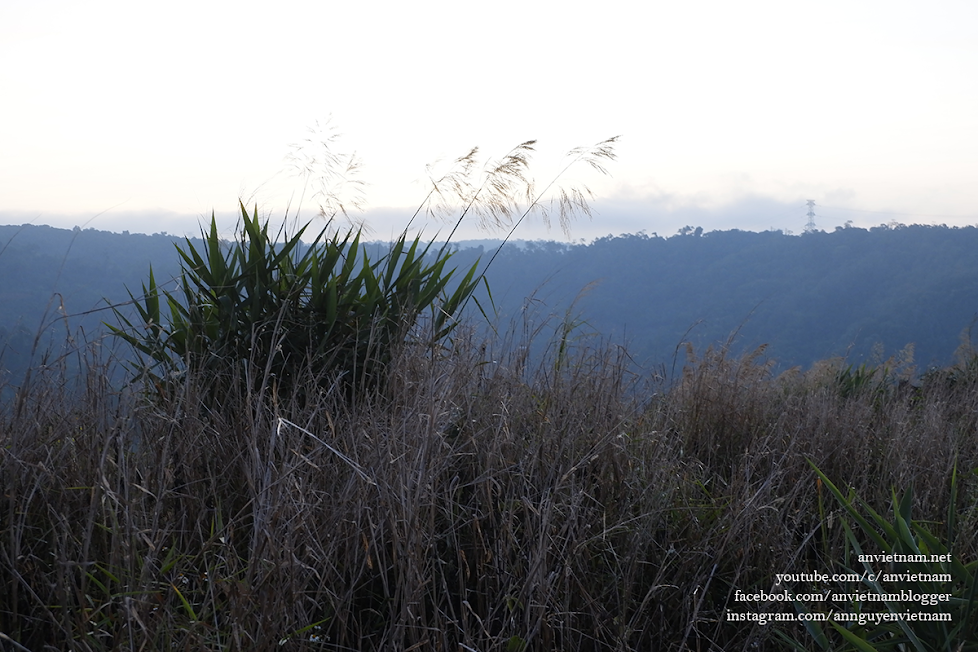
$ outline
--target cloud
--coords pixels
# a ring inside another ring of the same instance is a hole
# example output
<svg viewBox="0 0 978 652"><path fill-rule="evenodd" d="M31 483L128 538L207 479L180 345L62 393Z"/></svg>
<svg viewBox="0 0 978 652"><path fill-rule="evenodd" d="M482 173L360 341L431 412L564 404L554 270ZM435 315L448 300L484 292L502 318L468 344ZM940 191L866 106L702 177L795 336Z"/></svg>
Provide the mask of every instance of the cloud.
<svg viewBox="0 0 978 652"><path fill-rule="evenodd" d="M668 238L686 226L702 227L705 232L737 229L747 231L779 230L796 234L803 232L808 221L806 198L788 201L760 194L745 194L733 197L722 197L705 193L688 195L660 192L643 196L623 191L619 196L594 200L591 204L593 216L580 215L571 225L571 238L566 238L555 222L547 229L539 216L531 214L519 227L512 237L525 240L588 241L601 237L643 232ZM209 223L210 215L182 213L160 210L129 211L113 209L100 214L67 214L44 212L0 211L0 223L17 225L27 223L70 229L76 226L116 232L150 233L166 232L172 235L198 235L201 226ZM855 194L850 190L843 188L821 194L825 199L816 198L815 227L828 232L849 222L854 226L865 228L887 223L969 225L978 221L978 216L949 216L903 213L896 210L867 210L855 207ZM339 219L335 222L342 228L361 223L369 240L395 239L417 211L416 207L372 207L361 212L350 211L350 221ZM411 233L422 233L424 238L446 238L455 225L457 214L438 220L427 218L423 211L412 222ZM487 231L476 229L475 220L463 220L453 240L505 238L506 230ZM239 216L235 210L216 212L219 230L226 238L233 235ZM314 224L322 224L313 209L304 209L299 221L314 220ZM285 215L270 209L269 216L274 224Z"/></svg>

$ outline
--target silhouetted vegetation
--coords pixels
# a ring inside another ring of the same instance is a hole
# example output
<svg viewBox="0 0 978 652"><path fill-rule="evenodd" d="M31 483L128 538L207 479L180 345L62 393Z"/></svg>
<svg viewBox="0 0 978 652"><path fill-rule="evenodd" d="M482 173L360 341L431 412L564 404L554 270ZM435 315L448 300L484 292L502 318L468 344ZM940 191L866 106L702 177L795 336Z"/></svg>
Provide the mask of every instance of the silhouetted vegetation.
<svg viewBox="0 0 978 652"><path fill-rule="evenodd" d="M360 242L361 231L352 229L329 236L330 222L306 246L300 241L309 224L292 233L280 233L281 243L269 236L269 223L260 221L256 207L251 217L241 204L242 225L238 238L228 247L220 240L214 217L199 249L188 240L179 249L182 283L178 292L158 288L152 270L139 298L131 297L139 318L132 322L121 308L113 308L123 327L109 327L140 355L136 379L146 379L161 391L170 391L174 382L189 371L212 382L213 401L245 384L263 392L305 393L325 390L340 383L349 394L373 385L381 379L380 368L389 363L394 343L417 330L418 319L429 318L435 339L426 345L436 345L454 330L459 313L478 285L475 263L449 293L447 287L456 269L449 266L453 253L444 250L430 262L425 259L431 245L421 247L419 237L409 242L404 233L385 255L372 258Z"/></svg>
<svg viewBox="0 0 978 652"><path fill-rule="evenodd" d="M177 391L151 400L138 390L113 390L97 348L85 354L86 375L69 379L55 366L34 374L0 413L0 632L29 649L121 650L126 649L446 650L451 649L593 650L774 649L778 630L818 650L801 625L725 622L727 609L777 610L788 605L733 604L733 591L771 590L775 573L841 569L849 543L838 521L844 511L825 502L808 459L839 486L850 486L879 513L888 508L892 488L912 487L915 516L943 535L952 468L978 469L978 389L973 352L910 396L896 384L852 383L853 371L833 363L775 377L758 356L733 357L725 350L689 351L677 378L632 377L622 348L557 338L540 364L529 367L519 322L500 340L482 341L463 328L444 351L397 345L380 389L351 404L336 393L263 398L252 389L214 404L205 378L188 372ZM976 557L976 477L964 472L957 481L955 558L966 564Z"/></svg>

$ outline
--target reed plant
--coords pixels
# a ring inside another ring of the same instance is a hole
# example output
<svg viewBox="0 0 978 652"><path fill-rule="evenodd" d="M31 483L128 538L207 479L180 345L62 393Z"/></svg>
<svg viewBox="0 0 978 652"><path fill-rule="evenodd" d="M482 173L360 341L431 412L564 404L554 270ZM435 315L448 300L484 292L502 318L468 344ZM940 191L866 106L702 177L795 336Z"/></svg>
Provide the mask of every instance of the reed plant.
<svg viewBox="0 0 978 652"><path fill-rule="evenodd" d="M477 261L457 279L448 242L466 218L508 229L507 241L527 216L538 211L546 222L555 210L565 230L575 209L589 214L586 189L558 187L549 205L544 200L559 178L574 164L586 164L606 174L602 161L614 158L614 138L570 151L568 166L538 195L527 172L535 140L522 143L497 162L490 162L481 174L473 174L478 150L474 148L438 180L385 256L372 262L361 240L362 228L337 230L331 214L322 230L306 245L301 239L311 222L290 233L283 229L274 237L269 234L269 221L259 219L257 205L251 216L240 202L241 228L229 247L221 241L213 215L200 252L187 237L184 247L177 245L182 267L178 289L172 292L158 286L151 269L139 299L131 295L137 314L134 322L119 308L114 311L121 325L108 327L142 358L137 376L160 391L173 391L189 368L215 381L214 395L222 396L232 387L240 389L241 381L259 389L259 395L311 391L310 374L329 387L341 381L348 395L362 394L375 386L396 342L419 331L418 320L426 315L431 322L429 346L440 343L454 330L460 313L486 278ZM431 215L461 205L461 211L445 244L433 250L433 242L422 247L420 235L409 241L407 231L422 209Z"/></svg>
<svg viewBox="0 0 978 652"><path fill-rule="evenodd" d="M455 269L449 266L452 252L443 252L432 261L427 260L431 245L421 246L419 236L409 242L404 232L382 259L371 262L359 230L331 233L329 223L307 245L300 241L309 223L293 234L279 232L279 244L269 233L268 221L261 222L256 208L251 216L241 203L242 229L230 248L221 242L213 215L200 252L188 238L184 247L176 247L183 263L180 287L176 293L158 287L151 269L139 302L133 299L139 317L135 324L118 308L115 313L123 325L109 327L146 359L137 378L161 387L183 376L189 367L213 379L235 377L254 382L261 391L290 392L310 383L305 371L315 369L320 380L342 379L346 387L368 388L378 380L378 367L388 362L394 339L403 336L425 312L433 322L433 342L443 340L455 327L457 314L477 288L476 262L448 292ZM225 382L217 390L228 392ZM274 386L264 387L270 378Z"/></svg>

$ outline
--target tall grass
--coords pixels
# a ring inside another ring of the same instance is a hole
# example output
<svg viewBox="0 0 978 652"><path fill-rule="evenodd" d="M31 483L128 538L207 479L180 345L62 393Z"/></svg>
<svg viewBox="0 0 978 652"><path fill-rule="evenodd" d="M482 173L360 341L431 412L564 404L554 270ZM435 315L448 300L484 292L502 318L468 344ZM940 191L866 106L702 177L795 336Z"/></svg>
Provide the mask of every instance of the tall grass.
<svg viewBox="0 0 978 652"><path fill-rule="evenodd" d="M91 353L87 375L73 382L54 368L32 376L0 414L2 499L0 506L0 633L26 649L547 650L749 649L777 647L772 628L724 621L735 589L772 589L774 573L827 568L844 557L845 535L806 458L837 483L851 485L877 511L887 507L892 487L914 484L914 513L939 524L948 505L947 485L955 457L961 469L977 468L978 385L960 382L926 387L917 396L847 394L825 372L773 378L755 356L733 359L718 348L688 360L682 376L669 383L632 375L622 349L581 340L569 349L557 337L536 367L525 364L526 340L483 342L463 328L450 351L398 345L383 387L352 404L330 393L260 402L251 389L206 410L199 409L203 390L191 371L175 393L150 401L137 391L115 391L105 382L106 366ZM976 531L975 478L962 474L958 531ZM976 558L975 539L957 541L962 561Z"/></svg>

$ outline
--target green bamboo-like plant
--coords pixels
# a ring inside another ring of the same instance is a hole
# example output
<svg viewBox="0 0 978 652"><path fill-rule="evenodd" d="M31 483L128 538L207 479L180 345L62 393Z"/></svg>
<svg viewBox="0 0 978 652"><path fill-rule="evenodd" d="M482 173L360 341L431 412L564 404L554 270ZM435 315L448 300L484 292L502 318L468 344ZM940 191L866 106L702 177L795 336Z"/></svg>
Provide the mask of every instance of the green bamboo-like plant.
<svg viewBox="0 0 978 652"><path fill-rule="evenodd" d="M875 398L881 397L885 392L888 373L884 367L878 379L876 376L879 369L864 364L859 366L849 365L839 371L836 377L837 388L841 399L849 399L865 393L872 393Z"/></svg>
<svg viewBox="0 0 978 652"><path fill-rule="evenodd" d="M467 217L508 230L503 245L531 212L540 211L546 223L554 212L565 230L573 212L591 213L586 201L590 190L560 188L549 209L541 201L568 168L581 162L605 174L603 160L614 160L614 137L587 148L570 150L568 166L538 195L526 173L535 141L526 141L489 166L479 181L473 181L476 147L455 162L455 167L433 183L431 192L387 253L372 263L358 229L330 234L331 220L307 248L299 239L311 224L275 240L268 234L268 221L260 222L256 206L252 216L239 201L243 225L229 248L219 238L214 215L200 251L187 238L185 247L177 246L182 268L179 288L172 292L159 287L152 271L139 299L129 293L139 317L133 321L116 308L119 327L108 326L144 358L138 374L162 391L175 386L188 369L198 373L197 378L222 381L212 394L241 383L264 391L271 384L278 392L308 387L310 374L320 382L335 383L340 377L348 389L375 387L398 342L415 332L423 315L428 319L428 344L440 343L454 330L458 317L481 283L488 289L484 274L499 252L499 247L478 275L478 260L456 281L447 242L437 249L406 237L409 226L425 206L431 216L440 211L429 202L448 196L445 206L463 207L448 240Z"/></svg>
<svg viewBox="0 0 978 652"><path fill-rule="evenodd" d="M952 471L946 529L946 541L942 542L922 524L911 519L913 492L909 488L900 499L893 491L893 518L889 520L874 510L851 490L846 496L809 460L818 476L848 515L841 521L852 553L862 555L863 551L849 518L875 547L874 554L933 556L950 555L949 561L919 561L894 564L892 574L915 573L929 581L889 583L885 585L868 579L881 568L868 562L861 563L866 572L863 591L883 595L909 590L922 594L950 594L950 599L932 610L950 613L950 621L909 621L898 619L863 625L852 623L849 629L832 620L827 621L846 643L845 649L867 652L881 652L885 650L913 650L917 652L964 652L978 649L978 585L975 580L978 561L963 564L955 555L957 475L956 468ZM818 622L808 621L805 627L822 650L831 650L827 635ZM921 608L913 602L880 602L891 615ZM850 550L847 551L843 566L848 572L861 575L850 566ZM943 575L951 575L950 583L929 580ZM781 634L795 649L804 649L801 644ZM852 603L852 612L857 613L863 608L860 603ZM857 507L857 503L870 518L865 518ZM800 612L805 610L803 605L795 605Z"/></svg>
<svg viewBox="0 0 978 652"><path fill-rule="evenodd" d="M116 308L121 326L109 328L145 357L139 374L161 388L190 369L214 379L233 370L265 387L270 377L280 390L291 389L309 369L322 376L342 376L359 388L376 383L382 366L389 361L394 343L404 338L425 312L430 316L433 341L445 339L455 327L457 314L478 287L477 261L449 291L449 284L457 270L448 266L453 253L442 249L431 263L427 255L431 244L422 247L419 237L409 241L405 232L378 261L371 261L358 229L329 234L329 223L307 247L300 240L309 223L276 243L269 234L267 220L262 224L256 208L251 216L241 202L242 229L229 247L220 240L214 215L200 251L188 238L183 246L177 245L182 271L179 288L173 292L159 287L152 271L139 299L132 297L138 316L136 323Z"/></svg>

